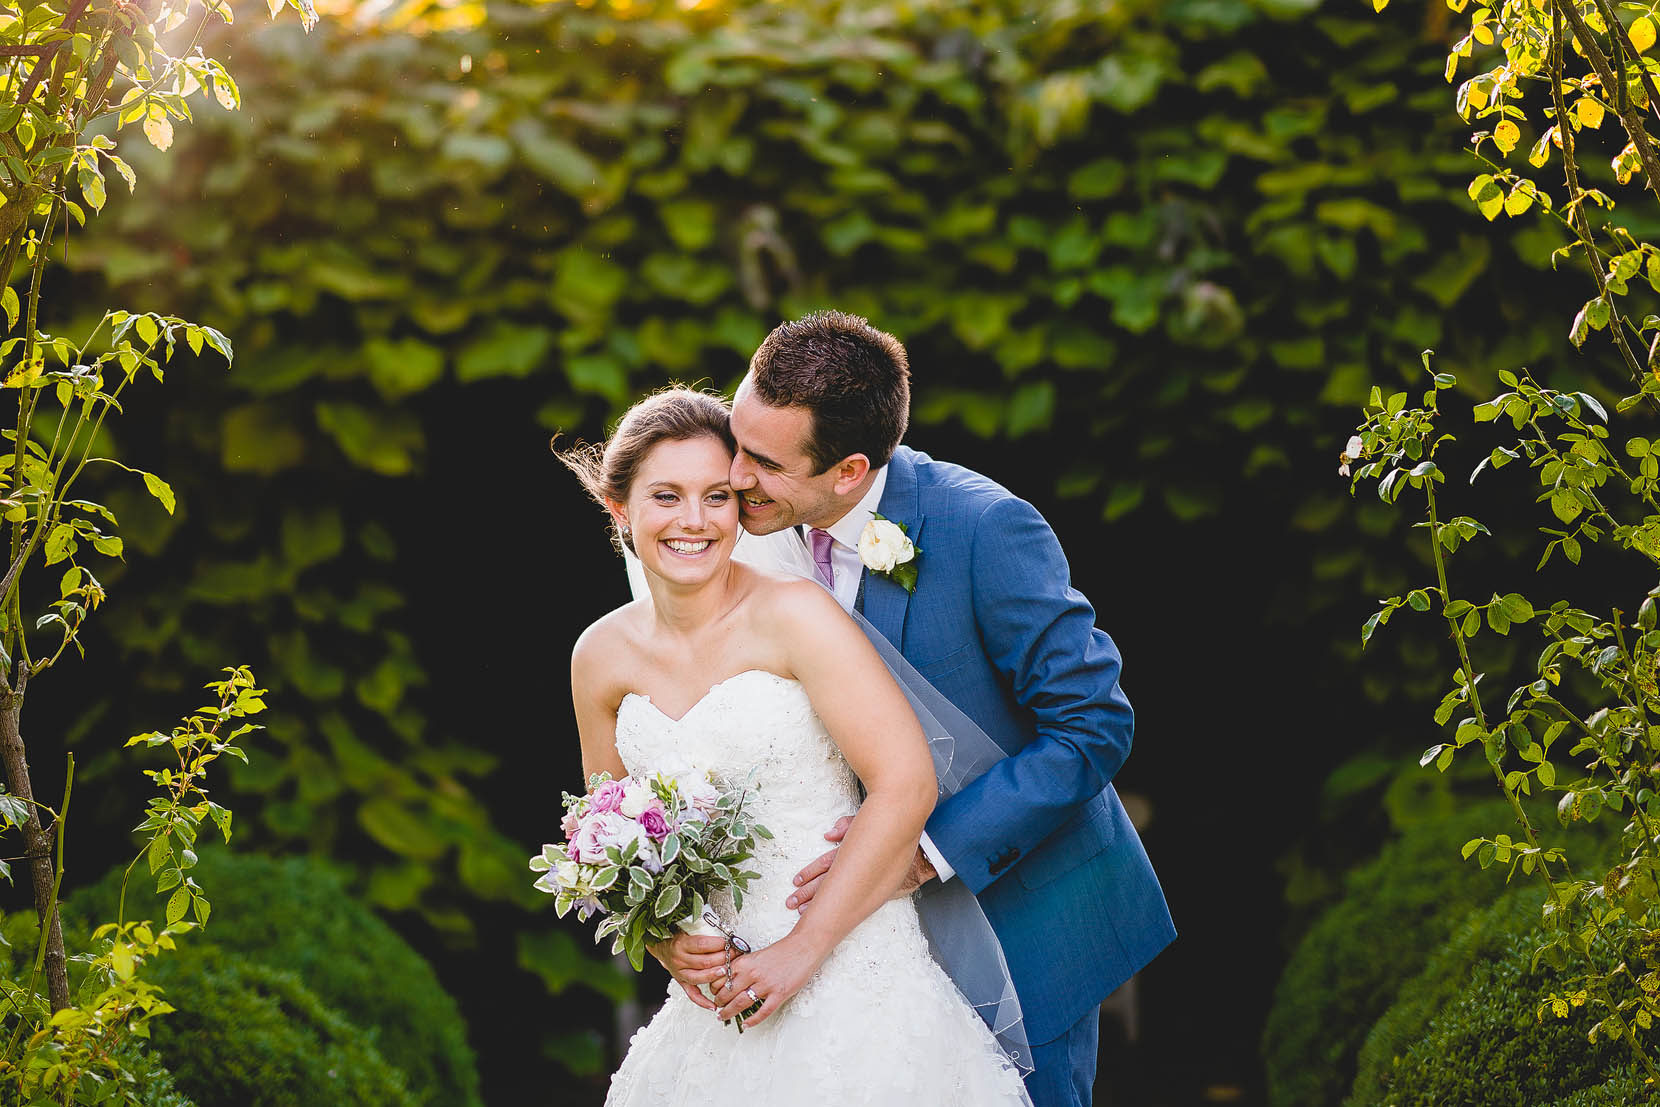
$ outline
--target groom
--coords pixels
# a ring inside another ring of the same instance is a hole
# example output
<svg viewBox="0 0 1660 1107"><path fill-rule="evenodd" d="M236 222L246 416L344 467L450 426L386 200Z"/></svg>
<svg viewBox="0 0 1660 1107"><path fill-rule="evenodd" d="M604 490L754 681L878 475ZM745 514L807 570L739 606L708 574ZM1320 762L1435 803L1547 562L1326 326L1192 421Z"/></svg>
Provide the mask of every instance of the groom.
<svg viewBox="0 0 1660 1107"><path fill-rule="evenodd" d="M760 346L734 398L732 424L738 447L731 473L747 532L810 543L819 571L845 609L857 608L933 685L995 740L1006 756L974 782L940 803L929 820L906 890L933 879L965 881L998 933L1022 1007L1035 1068L1026 1083L1038 1107L1088 1105L1095 1076L1099 1003L1175 938L1174 928L1154 871L1111 783L1130 750L1134 713L1119 686L1120 655L1084 597L1070 586L1068 565L1053 531L1033 507L979 474L899 445L908 422L910 370L900 342L855 316L826 310L777 327ZM915 592L862 564L858 540L874 513L905 526L917 549ZM804 907L834 860L834 849L802 872L789 906ZM839 842L841 825L826 836Z"/></svg>

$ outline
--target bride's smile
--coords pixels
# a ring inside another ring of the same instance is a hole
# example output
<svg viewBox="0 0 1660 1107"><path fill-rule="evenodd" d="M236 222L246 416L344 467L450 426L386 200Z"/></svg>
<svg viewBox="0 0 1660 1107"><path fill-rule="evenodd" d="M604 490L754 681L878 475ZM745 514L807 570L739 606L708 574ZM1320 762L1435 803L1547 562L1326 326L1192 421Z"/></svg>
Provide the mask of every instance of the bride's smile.
<svg viewBox="0 0 1660 1107"><path fill-rule="evenodd" d="M631 531L636 552L647 571L680 585L697 585L707 580L727 561L738 532L739 506L729 482L730 454L721 441L706 435L693 439L661 442L652 448L642 461L626 503L614 507Z"/></svg>

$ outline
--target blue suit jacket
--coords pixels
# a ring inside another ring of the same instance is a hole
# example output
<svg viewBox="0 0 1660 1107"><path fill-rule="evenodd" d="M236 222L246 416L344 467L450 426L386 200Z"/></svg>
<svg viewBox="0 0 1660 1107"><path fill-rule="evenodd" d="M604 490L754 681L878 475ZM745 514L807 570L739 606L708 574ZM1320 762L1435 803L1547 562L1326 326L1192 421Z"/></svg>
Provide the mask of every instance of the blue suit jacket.
<svg viewBox="0 0 1660 1107"><path fill-rule="evenodd" d="M891 461L879 512L905 525L921 552L916 593L866 572L860 599L865 617L928 679L1008 754L984 775L938 806L927 824L928 834L980 902L1001 939L1033 1046L1055 1039L1175 938L1175 930L1152 866L1111 782L1130 750L1134 712L1119 686L1120 656L1109 636L1095 627L1093 607L1071 584L1068 564L1053 532L1036 509L984 476L901 446Z"/></svg>

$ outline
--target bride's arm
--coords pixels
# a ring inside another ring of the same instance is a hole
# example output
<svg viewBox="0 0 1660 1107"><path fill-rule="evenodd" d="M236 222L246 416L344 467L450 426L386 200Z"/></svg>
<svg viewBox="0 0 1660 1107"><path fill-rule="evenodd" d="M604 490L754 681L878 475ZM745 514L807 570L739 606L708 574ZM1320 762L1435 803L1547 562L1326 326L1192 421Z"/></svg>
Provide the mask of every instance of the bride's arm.
<svg viewBox="0 0 1660 1107"><path fill-rule="evenodd" d="M621 695L614 673L630 671L628 666L617 658L615 645L598 623L583 634L573 648L571 663L572 696L578 725L585 786L593 773L609 772L614 780L628 775L615 744L616 711ZM713 1011L714 1005L699 989L698 984L711 984L724 976L724 944L720 938L679 934L674 938L647 948L681 986L693 1004Z"/></svg>
<svg viewBox="0 0 1660 1107"><path fill-rule="evenodd" d="M725 1018L751 1005L745 989L752 988L766 1003L748 1022L762 1021L801 987L843 937L894 894L909 870L924 823L933 807L938 787L924 736L907 700L864 635L823 590L809 581L781 585L766 605L763 621L838 747L865 787L866 797L847 832L835 865L788 937L735 963L733 980L720 996Z"/></svg>
<svg viewBox="0 0 1660 1107"><path fill-rule="evenodd" d="M571 683L573 704L578 728L585 790L589 778L596 773L607 772L616 780L628 774L616 749L615 736L617 699L610 674L615 671L614 645L600 622L584 631L573 648L571 658Z"/></svg>

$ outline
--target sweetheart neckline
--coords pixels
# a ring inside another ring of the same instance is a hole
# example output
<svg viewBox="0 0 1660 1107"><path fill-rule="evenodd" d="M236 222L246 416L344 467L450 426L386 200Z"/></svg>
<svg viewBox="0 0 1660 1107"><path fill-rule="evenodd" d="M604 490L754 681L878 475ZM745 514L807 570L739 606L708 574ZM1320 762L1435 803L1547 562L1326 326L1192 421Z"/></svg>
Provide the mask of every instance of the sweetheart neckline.
<svg viewBox="0 0 1660 1107"><path fill-rule="evenodd" d="M631 698L641 700L658 715L672 724L678 725L683 723L717 692L716 691L738 679L753 674L761 674L782 682L800 685L799 681L762 668L754 667L737 672L716 682L677 718L668 714L655 704L649 694L640 692L626 692L619 704Z"/></svg>

